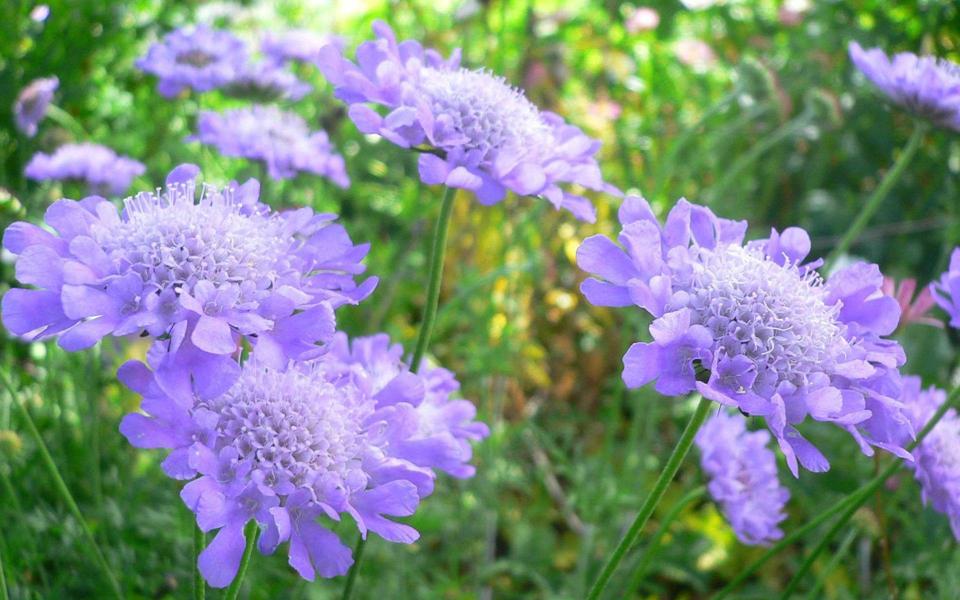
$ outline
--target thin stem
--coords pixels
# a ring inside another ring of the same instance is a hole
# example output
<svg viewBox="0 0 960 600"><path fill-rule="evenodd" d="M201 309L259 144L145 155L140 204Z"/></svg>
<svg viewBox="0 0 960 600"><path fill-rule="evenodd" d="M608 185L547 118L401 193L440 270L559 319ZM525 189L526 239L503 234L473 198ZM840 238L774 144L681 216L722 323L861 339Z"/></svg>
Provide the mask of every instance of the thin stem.
<svg viewBox="0 0 960 600"><path fill-rule="evenodd" d="M4 564L4 557L0 554L0 600L9 600L9 595Z"/></svg>
<svg viewBox="0 0 960 600"><path fill-rule="evenodd" d="M825 583L829 575L835 570L846 554L850 546L856 538L859 533L855 530L851 530L841 543L836 552L817 579L812 589L806 598L809 600L815 600L819 597L820 591ZM890 597L895 599L895 596Z"/></svg>
<svg viewBox="0 0 960 600"><path fill-rule="evenodd" d="M442 201L439 217L435 229L429 262L428 284L424 317L420 330L411 365L411 371L417 371L427 349L436 317L439 299L446 245L452 208L455 197L455 188L446 187Z"/></svg>
<svg viewBox="0 0 960 600"><path fill-rule="evenodd" d="M197 525L193 529L193 562L192 566L193 584L193 594L194 600L204 600L206 588L205 582L199 570L199 556L206 545L206 535Z"/></svg>
<svg viewBox="0 0 960 600"><path fill-rule="evenodd" d="M649 495L641 507L633 523L610 557L588 594L588 600L596 600L606 587L611 577L625 554L634 543L673 479L693 443L695 435L705 420L712 404L710 400L701 397L695 412L684 429L675 447Z"/></svg>
<svg viewBox="0 0 960 600"><path fill-rule="evenodd" d="M36 444L43 464L54 483L56 490L72 515L79 525L95 561L100 569L114 596L120 599L124 598L121 588L111 569L99 547L89 527L73 497L62 477L41 435L24 403L17 398L17 394L11 383L4 374L0 373L0 381L11 396L12 402L17 408L21 415L31 436Z"/></svg>
<svg viewBox="0 0 960 600"><path fill-rule="evenodd" d="M359 536L357 543L354 549L354 562L349 571L346 583L343 590L341 600L348 600L351 598L359 570L359 565L362 557L366 542L363 536Z"/></svg>
<svg viewBox="0 0 960 600"><path fill-rule="evenodd" d="M730 104L734 102L743 91L741 86L737 85L710 107L698 118L696 122L685 128L676 137L670 148L666 150L664 158L658 166L658 174L655 185L653 198L658 199L662 190L666 189L673 176L677 158L681 152L708 120L727 109Z"/></svg>
<svg viewBox="0 0 960 600"><path fill-rule="evenodd" d="M804 111L792 120L785 123L752 146L731 165L715 185L710 188L707 201L712 202L720 198L722 194L740 175L749 166L760 159L771 149L786 139L797 133L807 126L813 116L812 111Z"/></svg>
<svg viewBox="0 0 960 600"><path fill-rule="evenodd" d="M260 533L256 520L251 520L245 527L245 535L247 542L237 574L224 595L224 600L236 600L239 594L245 575L247 571Z"/></svg>
<svg viewBox="0 0 960 600"><path fill-rule="evenodd" d="M657 554L660 542L676 519L688 505L704 496L706 491L705 486L700 486L691 490L676 503L672 507L664 518L641 556L635 569L633 577L624 596L631 598L642 583L647 570Z"/></svg>
<svg viewBox="0 0 960 600"><path fill-rule="evenodd" d="M878 209L882 201L900 178L916 152L928 127L925 122L918 120L906 145L891 168L865 203L854 221L839 242L831 252L826 261L824 272L828 272L842 254L846 252L857 239Z"/></svg>
<svg viewBox="0 0 960 600"><path fill-rule="evenodd" d="M886 468L856 491L840 500L807 524L792 532L770 548L766 553L745 568L732 580L714 596L714 600L720 600L728 595L780 551L807 533L818 527L839 513L843 513L838 523L822 538L821 545L807 558L812 566L812 559L825 547L840 528L902 464L900 460L894 460ZM918 446L944 415L960 397L960 385L950 393L946 401L941 405L907 449L911 451ZM799 573L793 578L799 583L799 576L806 573ZM796 585L792 580L791 584Z"/></svg>

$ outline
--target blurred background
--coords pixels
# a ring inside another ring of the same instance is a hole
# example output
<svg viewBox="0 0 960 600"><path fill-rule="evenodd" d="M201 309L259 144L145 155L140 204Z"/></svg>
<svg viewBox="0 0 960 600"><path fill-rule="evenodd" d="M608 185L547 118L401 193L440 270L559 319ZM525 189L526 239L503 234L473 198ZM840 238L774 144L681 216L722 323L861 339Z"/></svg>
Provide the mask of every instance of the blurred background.
<svg viewBox="0 0 960 600"><path fill-rule="evenodd" d="M177 27L201 22L233 31L255 47L265 34L294 27L343 36L350 56L377 18L387 20L399 34L447 52L462 46L466 66L487 68L523 88L536 105L557 112L603 142L600 158L607 181L645 196L662 215L681 195L728 218L749 219L752 237L795 224L810 230L816 255L835 244L910 134L909 117L889 107L853 68L845 50L851 40L892 51L923 52L960 60L960 10L953 0L697 0L644 2L541 0L276 1L64 0L41 3L3 0L0 11L0 227L21 219L38 221L52 200L86 195L82 185L25 180L23 168L32 155L71 141L95 141L148 166L127 192L158 187L172 165L199 163L208 182L261 176L261 166L184 139L195 131L196 112L243 105L217 91L165 99L156 92L156 80L133 66L150 44ZM420 542L404 547L373 538L366 550L355 598L580 598L629 523L694 407L684 400L659 397L650 388L627 392L620 382L621 354L647 331L640 311L596 309L579 296L575 249L590 233L616 233L617 198L594 196L600 219L585 225L539 201L513 197L487 208L462 193L456 203L432 358L455 372L494 434L476 449L477 476L464 482L445 477L409 522L421 531ZM117 432L119 418L136 407L137 398L115 381L115 366L146 349L105 343L97 351L68 355L52 344L23 344L2 333L0 368L17 382L58 465L126 591L134 598L183 598L190 594L192 516L178 499L179 484L160 472L161 453L134 450ZM338 213L354 240L372 242L367 271L383 280L370 300L338 312L342 328L355 335L386 331L412 349L424 299L426 257L441 190L419 184L414 154L358 133L315 66L299 63L294 70L315 89L299 102L280 102L326 132L345 158L352 185L345 191L312 174L266 184L263 200L278 208L304 205ZM918 486L903 472L891 480L883 495L863 508L812 571L806 590L814 598L956 598L960 593L960 556L945 517L921 506ZM37 451L4 392L0 400L0 554L12 598L100 598L101 584L77 526L38 463ZM926 283L945 268L950 249L960 241L960 137L934 129L851 253L878 263L887 275ZM638 551L631 552L610 588L635 598L706 598L763 550L740 545L712 502L700 500L686 506L637 582ZM830 473L782 477L792 494L784 529L792 530L865 480L877 468L844 433L818 427L807 432L834 464ZM280 554L254 558L243 592L256 599L338 598L344 580L301 581ZM911 357L905 370L944 386L951 378L958 338L938 328L911 324L897 334ZM28 81L55 74L60 80L55 106L31 140L14 129L12 105ZM767 598L786 583L812 542L808 540L773 559L736 597ZM670 506L703 480L694 450L638 546L642 548ZM0 293L15 281L9 255L0 264Z"/></svg>

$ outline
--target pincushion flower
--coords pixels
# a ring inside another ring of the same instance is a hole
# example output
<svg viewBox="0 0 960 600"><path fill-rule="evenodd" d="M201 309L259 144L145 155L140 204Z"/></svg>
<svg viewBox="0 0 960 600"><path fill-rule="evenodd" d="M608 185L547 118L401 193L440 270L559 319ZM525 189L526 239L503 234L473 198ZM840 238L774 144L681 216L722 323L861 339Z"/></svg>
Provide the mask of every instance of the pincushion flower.
<svg viewBox="0 0 960 600"><path fill-rule="evenodd" d="M953 249L948 270L942 274L939 281L931 284L929 289L935 301L950 317L949 323L951 327L960 328L960 247Z"/></svg>
<svg viewBox="0 0 960 600"><path fill-rule="evenodd" d="M225 86L225 92L232 96L261 101L284 99L295 101L301 99L310 92L311 86L298 78L291 72L282 66L270 61L247 62Z"/></svg>
<svg viewBox="0 0 960 600"><path fill-rule="evenodd" d="M601 234L586 239L576 253L579 267L596 276L584 281L580 290L592 304L600 306L636 306L652 314L651 341L634 343L624 357L623 380L631 389L654 381L657 392L673 396L699 391L704 397L764 418L796 476L799 464L814 472L828 469L828 460L794 427L808 419L833 423L849 432L868 456L876 446L908 458L901 441L914 434L899 401L899 370L906 357L897 342L884 338L896 328L900 314L896 300L881 294L882 276L876 266L858 262L835 273L825 283L815 271L820 262L803 264L810 249L809 236L800 228L772 231L770 238L743 243L746 223L717 218L709 209L680 199L661 227L645 199L629 196L620 207L620 246Z"/></svg>
<svg viewBox="0 0 960 600"><path fill-rule="evenodd" d="M108 147L92 143L64 144L51 154L40 152L34 155L25 167L25 174L28 178L40 181L55 180L80 182L86 184L89 193L103 195L120 195L127 190L134 179L145 172L145 166L138 161L128 157L119 155Z"/></svg>
<svg viewBox="0 0 960 600"><path fill-rule="evenodd" d="M789 498L789 492L778 482L776 456L766 447L771 437L767 431L747 432L745 419L740 413L730 414L722 411L706 421L697 435L696 443L701 452L701 466L710 478L708 489L710 494L719 504L738 538L747 545L764 545L783 537L779 525L786 517L784 507Z"/></svg>
<svg viewBox="0 0 960 600"><path fill-rule="evenodd" d="M461 68L459 49L446 59L410 39L399 44L390 26L378 21L373 27L377 40L364 42L357 50L357 65L343 57L338 48L329 45L323 50L319 66L334 87L336 96L350 105L349 116L363 133L380 135L400 147L424 150L419 159L420 178L426 183L471 190L482 204L500 203L508 190L520 195L543 196L559 209L567 209L580 219L593 222L596 213L588 199L564 189L564 184L576 184L589 189L611 192L617 191L603 181L595 156L601 144L555 114L537 109L522 92L488 71ZM380 106L387 114L382 114L369 105Z"/></svg>
<svg viewBox="0 0 960 600"><path fill-rule="evenodd" d="M254 355L266 364L281 367L289 360L308 358L323 350L320 344L334 334L333 309L345 303L356 303L368 295L377 282L374 277L357 286L353 278L365 270L361 262L370 246L355 246L332 214L314 214L308 207L279 214L258 201L259 185L255 180L221 189L206 186L197 200L194 181L200 169L184 164L169 174L165 193L141 193L126 200L122 212L100 196L79 201L61 200L49 206L44 219L53 232L26 222L13 223L4 232L3 247L16 256L16 279L34 288L11 288L2 299L2 322L11 333L34 340L59 336L59 345L70 352L90 347L105 336L147 335L158 340L152 352L169 355L158 375L170 393L188 395L191 376L209 387L211 395L230 382L237 369L232 357L242 337L254 345Z"/></svg>
<svg viewBox="0 0 960 600"><path fill-rule="evenodd" d="M18 95L14 105L14 116L16 127L28 137L36 136L39 122L43 120L53 96L59 85L59 78L53 77L37 79L30 82Z"/></svg>
<svg viewBox="0 0 960 600"><path fill-rule="evenodd" d="M960 541L960 418L955 410L950 408L913 452L914 462L908 463L921 487L923 502L932 505L934 509L948 516L954 536ZM947 394L943 390L933 387L923 389L920 377L904 377L902 397L906 413L917 430L922 429L946 400Z"/></svg>
<svg viewBox="0 0 960 600"><path fill-rule="evenodd" d="M471 442L486 438L490 431L484 423L474 421L477 408L467 400L450 398L460 387L452 372L438 367L421 367L418 373L412 373L407 363L402 360L403 350L399 344L392 344L386 334L357 338L351 342L344 333L337 333L329 345L328 359L341 371L363 379L375 394L389 388L402 391L405 406L397 406L398 413L409 415L403 419L416 424L408 433L409 437L393 448L406 459L422 467L441 470L455 477L462 478L474 476L475 468L468 464L472 455Z"/></svg>
<svg viewBox="0 0 960 600"><path fill-rule="evenodd" d="M305 29L289 29L291 30L269 32L265 34L261 42L261 51L268 59L278 63L284 63L290 61L314 62L318 60L322 49L329 44L341 49L346 45L344 39L338 36L324 35Z"/></svg>
<svg viewBox="0 0 960 600"><path fill-rule="evenodd" d="M915 115L931 122L938 126L960 131L960 66L946 59L929 56L920 56L907 52L899 53L889 57L879 48L865 50L856 41L849 44L850 57L858 69L894 103Z"/></svg>
<svg viewBox="0 0 960 600"><path fill-rule="evenodd" d="M197 561L204 578L214 587L226 587L236 575L245 544L244 527L252 518L262 530L258 546L265 555L289 541L289 564L306 580L345 574L352 563L351 552L319 519L336 521L349 514L365 538L370 531L393 543L413 543L419 535L414 528L387 518L412 515L421 499L433 492L436 467L464 477L473 474L458 443L487 434L482 424L472 422L472 405L465 401L448 401L445 387L405 371L384 335L355 341L352 353L344 336L338 337L338 350L307 363L292 363L283 371L263 366L255 360L245 362L234 386L210 399L198 394L185 402L167 395L150 370L139 361L125 364L118 373L123 382L143 396L142 408L147 414L126 415L119 429L135 447L172 449L162 466L169 476L188 481L180 494L204 531L219 530Z"/></svg>
<svg viewBox="0 0 960 600"><path fill-rule="evenodd" d="M307 172L325 176L342 188L348 187L350 183L343 158L336 152L324 131L311 132L303 119L295 113L272 106L255 106L230 110L220 113L205 111L200 113L198 120L198 135L194 138L205 144L215 145L222 154L262 161L266 164L269 177L275 179L284 179L296 176L300 172Z"/></svg>
<svg viewBox="0 0 960 600"><path fill-rule="evenodd" d="M139 69L159 77L158 90L164 97L174 97L185 89L203 92L219 88L231 83L244 69L248 58L247 48L243 41L227 31L215 30L203 25L178 29L168 34L160 41L150 46L146 55L138 59L135 64Z"/></svg>

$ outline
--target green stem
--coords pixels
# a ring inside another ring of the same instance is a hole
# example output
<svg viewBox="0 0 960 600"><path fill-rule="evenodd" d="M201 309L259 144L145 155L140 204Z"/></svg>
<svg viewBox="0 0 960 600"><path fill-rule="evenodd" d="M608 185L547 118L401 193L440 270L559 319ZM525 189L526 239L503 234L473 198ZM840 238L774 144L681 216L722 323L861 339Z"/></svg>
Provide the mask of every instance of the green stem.
<svg viewBox="0 0 960 600"><path fill-rule="evenodd" d="M842 254L846 252L857 239L878 209L882 201L900 178L916 152L928 127L925 122L917 120L910 138L892 167L885 175L880 183L865 203L854 221L827 258L823 272L827 273Z"/></svg>
<svg viewBox="0 0 960 600"><path fill-rule="evenodd" d="M673 176L677 158L681 152L705 123L714 116L725 110L744 90L738 85L706 110L695 123L683 129L666 152L663 160L660 164L659 173L655 183L653 198L659 199L660 192L666 188Z"/></svg>
<svg viewBox="0 0 960 600"><path fill-rule="evenodd" d="M596 600L606 587L610 579L623 557L636 540L675 476L693 443L695 435L705 420L712 404L710 400L701 397L695 412L684 429L675 447L649 495L641 507L633 523L610 557L588 594L588 600Z"/></svg>
<svg viewBox="0 0 960 600"><path fill-rule="evenodd" d="M716 201L747 167L759 160L771 149L786 139L796 134L808 125L814 114L810 111L804 111L795 118L785 123L752 146L731 165L715 185L711 187L707 196L708 203Z"/></svg>
<svg viewBox="0 0 960 600"><path fill-rule="evenodd" d="M92 555L108 584L111 591L116 598L124 598L119 584L98 545L89 527L73 497L62 477L44 441L24 403L18 400L16 391L5 375L0 374L0 381L11 396L12 402L17 408L21 415L31 436L36 444L40 453L42 462L51 478L58 493L72 515L79 525Z"/></svg>
<svg viewBox="0 0 960 600"><path fill-rule="evenodd" d="M447 239L452 208L455 197L455 188L446 187L444 192L440 213L435 229L429 262L429 275L425 311L411 365L412 372L417 371L427 349L436 317L439 300L440 290Z"/></svg>
<svg viewBox="0 0 960 600"><path fill-rule="evenodd" d="M881 472L860 488L837 502L813 520L783 538L755 561L746 567L715 596L713 600L720 600L728 595L781 550L838 514L843 513L838 522L822 539L820 544L808 558L801 570L788 585L788 589L795 586L816 557L849 519L902 464L900 460L894 460ZM911 451L918 446L944 415L960 397L960 386L957 386L938 409L906 450Z"/></svg>
<svg viewBox="0 0 960 600"><path fill-rule="evenodd" d="M192 566L193 584L193 592L194 600L204 600L206 588L205 582L199 570L199 556L206 546L206 535L197 525L193 529L193 562Z"/></svg>
<svg viewBox="0 0 960 600"><path fill-rule="evenodd" d="M237 574L224 595L224 600L236 600L239 594L244 578L249 566L260 532L256 520L251 520L246 526L244 532L247 542Z"/></svg>
<svg viewBox="0 0 960 600"><path fill-rule="evenodd" d="M828 576L835 570L846 554L850 546L856 538L859 533L853 529L841 543L836 552L817 579L814 586L807 597L808 600L818 600L820 591L825 583Z"/></svg>
<svg viewBox="0 0 960 600"><path fill-rule="evenodd" d="M346 583L343 590L341 600L348 600L351 598L359 570L359 565L362 557L366 542L363 536L360 536L354 550L354 562L349 571Z"/></svg>
<svg viewBox="0 0 960 600"><path fill-rule="evenodd" d="M676 519L688 505L704 496L707 490L703 485L691 490L676 503L671 508L660 524L640 558L636 567L631 581L624 597L632 597L643 581L644 575L657 554L660 542Z"/></svg>
<svg viewBox="0 0 960 600"><path fill-rule="evenodd" d="M4 564L4 560L2 555L0 555L0 600L9 600L9 595Z"/></svg>

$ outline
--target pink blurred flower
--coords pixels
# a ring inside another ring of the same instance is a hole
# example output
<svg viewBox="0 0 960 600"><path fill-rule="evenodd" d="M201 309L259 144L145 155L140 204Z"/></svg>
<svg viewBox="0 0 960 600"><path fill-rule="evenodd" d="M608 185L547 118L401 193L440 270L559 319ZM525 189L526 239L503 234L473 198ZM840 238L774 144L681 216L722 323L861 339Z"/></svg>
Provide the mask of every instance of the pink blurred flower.
<svg viewBox="0 0 960 600"><path fill-rule="evenodd" d="M943 322L927 314L936 304L929 288L924 286L914 299L914 296L917 286L916 280L911 278L902 279L899 284L891 277L884 277L882 289L883 294L895 298L901 309L901 315L898 328L902 328L911 323L922 324L943 328Z"/></svg>
<svg viewBox="0 0 960 600"><path fill-rule="evenodd" d="M812 6L810 0L785 0L778 11L778 19L782 25L790 27L797 26L802 22L806 12L808 12Z"/></svg>
<svg viewBox="0 0 960 600"><path fill-rule="evenodd" d="M715 64L717 59L716 55L710 46L701 40L692 38L678 40L675 44L675 52L677 57L680 62L696 70L701 71L707 70Z"/></svg>
<svg viewBox="0 0 960 600"><path fill-rule="evenodd" d="M628 17L625 25L628 32L634 34L655 29L660 24L660 17L657 11L650 7L644 6L636 8Z"/></svg>

